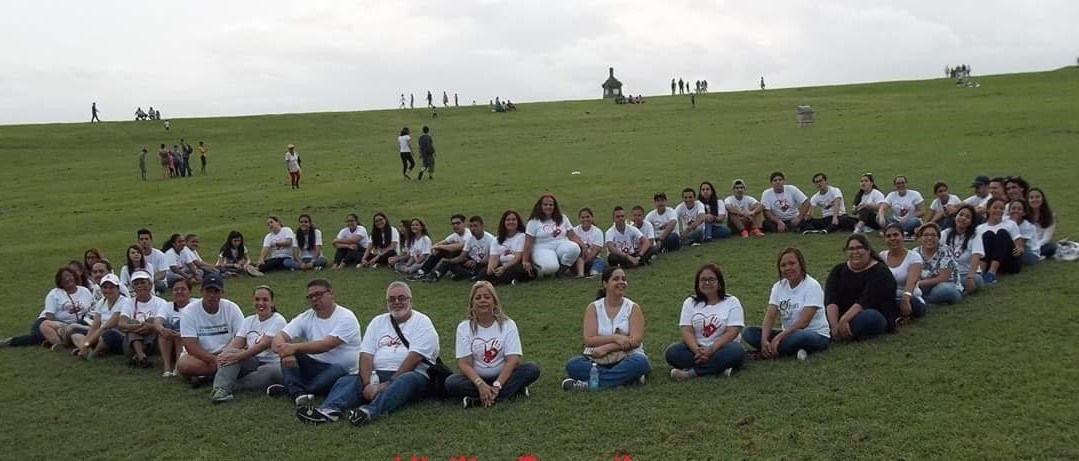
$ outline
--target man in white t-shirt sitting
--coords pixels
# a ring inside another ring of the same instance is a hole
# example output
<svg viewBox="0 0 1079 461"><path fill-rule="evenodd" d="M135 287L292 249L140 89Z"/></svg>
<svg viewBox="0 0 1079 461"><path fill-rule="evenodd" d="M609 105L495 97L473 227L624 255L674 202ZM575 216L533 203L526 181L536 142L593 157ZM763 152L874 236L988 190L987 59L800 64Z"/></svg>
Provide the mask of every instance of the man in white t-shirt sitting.
<svg viewBox="0 0 1079 461"><path fill-rule="evenodd" d="M827 177L824 173L817 173L811 178L818 190L809 198L811 214L813 209L819 209L821 213L819 218L808 217L802 226L803 234L812 233L821 233L826 234L830 232L845 231L852 231L859 220L846 214L844 195L839 188L829 185Z"/></svg>
<svg viewBox="0 0 1079 461"><path fill-rule="evenodd" d="M318 409L298 410L297 415L302 422L316 424L337 421L347 410L347 418L352 425L364 425L399 408L408 402L424 397L429 382L428 368L437 361L439 353L439 337L429 317L412 309L412 294L408 285L400 280L389 284L386 293L386 312L375 316L368 325L367 334L362 343L358 376L339 379L322 405Z"/></svg>
<svg viewBox="0 0 1079 461"><path fill-rule="evenodd" d="M326 279L316 279L308 282L306 297L311 307L293 319L275 336L272 348L281 357L284 385L276 384L267 387L267 394L273 396L288 395L301 408L310 406L316 394L323 394L329 391L338 379L357 372L361 338L360 326L353 312L347 308L336 304L331 284Z"/></svg>
<svg viewBox="0 0 1079 461"><path fill-rule="evenodd" d="M448 272L448 263L442 263L443 259L458 257L464 247L465 238L467 234L466 217L462 214L454 214L450 219L452 232L444 239L432 245L431 254L426 258L422 267L411 278L415 280L424 279L425 275L432 275L436 280Z"/></svg>
<svg viewBox="0 0 1079 461"><path fill-rule="evenodd" d="M764 220L763 205L753 197L746 194L747 188L745 182L741 179L735 179L732 184L732 195L726 198L723 202L730 220L732 230L738 233L743 238L747 238L751 235L759 237L764 235L761 229Z"/></svg>
<svg viewBox="0 0 1079 461"><path fill-rule="evenodd" d="M963 201L968 204L974 207L976 212L984 218L986 209L986 205L991 196L989 190L989 185L990 179L988 176L980 175L974 178L970 187L974 189L974 194Z"/></svg>
<svg viewBox="0 0 1079 461"><path fill-rule="evenodd" d="M675 251L680 249L681 243L678 227L678 216L675 210L667 207L668 200L664 192L655 193L653 198L655 206L655 209L651 211L645 216L645 220L649 222L653 227L656 233L655 238L658 249L658 251Z"/></svg>
<svg viewBox="0 0 1079 461"><path fill-rule="evenodd" d="M771 186L762 193L761 203L763 207L765 219L763 225L764 231L781 233L794 231L800 228L803 221L809 216L810 206L807 196L798 188L792 185L785 185L785 177L782 172L776 171L770 175Z"/></svg>
<svg viewBox="0 0 1079 461"><path fill-rule="evenodd" d="M176 367L178 374L190 380L196 385L208 381L217 371L217 356L228 344L240 329L244 316L239 306L230 300L223 298L223 279L215 272L206 274L202 281L201 299L193 301L180 312L180 335L184 350L179 359Z"/></svg>
<svg viewBox="0 0 1079 461"><path fill-rule="evenodd" d="M435 281L442 274L449 273L451 280L479 280L485 278L491 243L496 241L495 237L484 230L483 218L477 215L469 218L469 231L465 235L460 253L455 257L444 260L426 280Z"/></svg>
<svg viewBox="0 0 1079 461"><path fill-rule="evenodd" d="M680 231L682 242L688 244L698 244L702 242L704 238L705 207L696 197L696 192L691 188L685 188L682 192L682 201L675 209L675 213L678 219L681 230Z"/></svg>
<svg viewBox="0 0 1079 461"><path fill-rule="evenodd" d="M168 267L164 253L153 246L152 232L145 228L137 230L137 242L143 254L144 259L154 268L153 283L155 290L160 293L168 290L168 286L165 275Z"/></svg>
<svg viewBox="0 0 1079 461"><path fill-rule="evenodd" d="M612 213L613 224L606 232L605 237L608 254L608 263L612 266L620 266L624 268L637 267L644 264L650 264L652 258L656 252L651 241L637 228L626 223L626 217L624 209L617 205Z"/></svg>
<svg viewBox="0 0 1079 461"><path fill-rule="evenodd" d="M649 240L653 254L658 253L658 248L656 244L656 236L654 228L651 223L644 219L646 213L643 207L638 204L631 209L629 224L639 230L645 238Z"/></svg>

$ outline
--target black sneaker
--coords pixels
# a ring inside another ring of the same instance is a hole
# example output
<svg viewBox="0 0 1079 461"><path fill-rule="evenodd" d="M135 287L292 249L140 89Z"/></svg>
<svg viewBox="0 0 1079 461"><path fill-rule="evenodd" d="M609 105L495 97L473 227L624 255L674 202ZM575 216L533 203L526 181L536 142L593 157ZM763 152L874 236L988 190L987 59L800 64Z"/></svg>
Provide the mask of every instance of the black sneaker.
<svg viewBox="0 0 1079 461"><path fill-rule="evenodd" d="M354 426L362 426L372 421L372 417L367 409L362 406L348 411L346 416L350 424Z"/></svg>
<svg viewBox="0 0 1079 461"><path fill-rule="evenodd" d="M209 384L210 380L206 377L202 376L198 376L190 379L189 382L191 389L198 389L203 387Z"/></svg>
<svg viewBox="0 0 1079 461"><path fill-rule="evenodd" d="M273 384L268 386L265 391L267 396L272 397L281 397L287 395L287 389L284 385L280 384Z"/></svg>
<svg viewBox="0 0 1079 461"><path fill-rule="evenodd" d="M301 423L313 425L319 425L327 423L334 422L336 419L329 415L317 409L308 407L301 407L296 409L296 415Z"/></svg>

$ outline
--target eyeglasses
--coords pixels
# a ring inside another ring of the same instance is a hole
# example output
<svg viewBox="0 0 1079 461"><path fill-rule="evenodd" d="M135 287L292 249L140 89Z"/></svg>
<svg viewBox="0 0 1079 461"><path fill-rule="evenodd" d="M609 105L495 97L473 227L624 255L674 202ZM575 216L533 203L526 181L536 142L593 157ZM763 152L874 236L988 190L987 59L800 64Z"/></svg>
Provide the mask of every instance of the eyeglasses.
<svg viewBox="0 0 1079 461"><path fill-rule="evenodd" d="M320 291L307 294L306 297L309 300L314 301L321 298L324 295L330 291L328 290L324 290Z"/></svg>
<svg viewBox="0 0 1079 461"><path fill-rule="evenodd" d="M845 249L850 252L859 251L865 251L867 247L859 245L857 246L850 246Z"/></svg>
<svg viewBox="0 0 1079 461"><path fill-rule="evenodd" d="M703 277L699 279L699 282L703 284L713 284L718 282L718 278L712 277Z"/></svg>
<svg viewBox="0 0 1079 461"><path fill-rule="evenodd" d="M411 297L407 295L400 295L398 296L386 296L387 303L404 303L411 299Z"/></svg>

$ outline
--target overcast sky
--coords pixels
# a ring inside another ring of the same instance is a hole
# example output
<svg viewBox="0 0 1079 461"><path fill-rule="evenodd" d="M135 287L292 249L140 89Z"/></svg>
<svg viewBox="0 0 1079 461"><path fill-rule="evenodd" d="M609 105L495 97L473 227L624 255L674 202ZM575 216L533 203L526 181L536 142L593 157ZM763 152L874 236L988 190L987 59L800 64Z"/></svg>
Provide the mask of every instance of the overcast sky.
<svg viewBox="0 0 1079 461"><path fill-rule="evenodd" d="M96 100L105 120L129 119L136 106L153 106L169 117L354 110L396 107L400 93L415 93L418 106L425 91L459 93L461 103L484 102L496 96L521 101L596 98L611 66L629 93L668 93L670 78L707 79L712 91L753 89L763 75L771 88L853 82L942 77L945 65L967 63L979 74L1048 70L1075 64L1079 51L1079 0L955 0L681 1L481 0L309 1L244 0L114 1L1 0L0 9L0 124L88 120L90 103Z"/></svg>

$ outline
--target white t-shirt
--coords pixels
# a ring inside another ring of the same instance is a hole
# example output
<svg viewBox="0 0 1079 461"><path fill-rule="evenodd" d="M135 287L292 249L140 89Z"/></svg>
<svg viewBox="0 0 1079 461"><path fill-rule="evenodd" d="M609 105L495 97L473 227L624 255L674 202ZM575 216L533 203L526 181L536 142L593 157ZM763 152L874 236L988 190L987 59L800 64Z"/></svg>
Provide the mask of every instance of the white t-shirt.
<svg viewBox="0 0 1079 461"><path fill-rule="evenodd" d="M972 271L971 265L973 255L977 254L984 257L984 245L981 238L981 234L976 231L969 239L965 248L963 245L964 237L957 235L950 245L947 240L954 230L950 228L943 231L940 238L940 249L937 251L948 251L956 261L958 266L958 272L961 278Z"/></svg>
<svg viewBox="0 0 1079 461"><path fill-rule="evenodd" d="M224 260L229 263L236 263L240 261L239 254L239 247L235 248L231 247L222 252L217 255ZM250 257L250 253L244 244L243 249L243 253L244 257L248 258Z"/></svg>
<svg viewBox="0 0 1079 461"><path fill-rule="evenodd" d="M408 249L409 256L415 260L422 256L431 254L432 243L430 237L426 235L422 235L417 239L416 239Z"/></svg>
<svg viewBox="0 0 1079 461"><path fill-rule="evenodd" d="M396 227L390 226L390 242L384 242L384 246L381 248L372 248L372 252L375 254L380 254L383 252L393 250L399 250L400 244L401 243L400 234Z"/></svg>
<svg viewBox="0 0 1079 461"><path fill-rule="evenodd" d="M358 225L355 231L350 230L347 226L341 229L337 235L336 239L343 240L358 237L358 245L363 248L367 247L369 243L369 235L366 229L362 225Z"/></svg>
<svg viewBox="0 0 1079 461"><path fill-rule="evenodd" d="M777 311L782 323L782 329L787 330L793 328L793 324L798 320L803 309L809 307L816 307L814 315L810 322L804 329L821 335L825 337L830 337L830 331L824 303L824 292L819 282L810 276L806 275L803 281L793 288L788 280L784 278L776 282L772 287L768 304L777 306Z"/></svg>
<svg viewBox="0 0 1079 461"><path fill-rule="evenodd" d="M501 326L496 321L489 327L478 326L474 333L468 320L462 321L458 326L456 332L456 345L455 350L457 359L471 356L473 367L478 375L484 378L491 379L496 378L501 372L504 365L506 356L512 355L523 356L517 325L512 319L506 319Z"/></svg>
<svg viewBox="0 0 1079 461"><path fill-rule="evenodd" d="M544 245L556 243L562 240L567 240L566 236L568 232L573 230L574 226L568 216L563 216L563 220L561 224L557 224L552 220L541 221L538 219L532 219L527 222L525 234L534 237L534 245Z"/></svg>
<svg viewBox="0 0 1079 461"><path fill-rule="evenodd" d="M838 187L832 186L828 186L827 192L822 194L819 190L810 197L810 203L812 207L820 208L822 218L830 218L837 214L841 216L845 214L845 201L842 192ZM833 202L838 198L839 200L838 207L833 207Z"/></svg>
<svg viewBox="0 0 1079 461"><path fill-rule="evenodd" d="M114 315L119 315L125 306L132 304L130 298L119 296L115 304L110 308L106 299L102 299L95 305L91 315L98 315L102 326L111 320Z"/></svg>
<svg viewBox="0 0 1079 461"><path fill-rule="evenodd" d="M278 258L293 257L291 245L283 247L275 247L276 243L285 241L290 239L295 243L295 235L291 228L287 226L282 226L279 231L275 234L271 232L267 233L263 241L263 246L271 249L270 258Z"/></svg>
<svg viewBox="0 0 1079 461"><path fill-rule="evenodd" d="M648 220L642 220L641 224L642 225L638 227L635 222L631 221L627 221L627 224L632 226L638 229L644 236L650 240L655 240L656 236L653 225Z"/></svg>
<svg viewBox="0 0 1079 461"><path fill-rule="evenodd" d="M197 298L191 298L187 305L177 310L174 302L166 301L157 306L158 310L154 312L154 317L161 318L165 327L175 331L180 331L181 315L184 309L185 309L197 300Z"/></svg>
<svg viewBox="0 0 1079 461"><path fill-rule="evenodd" d="M410 318L404 323L399 325L400 330L409 342L409 347L405 347L392 326L389 313L379 314L372 319L367 328L367 333L359 352L373 355L374 369L378 371L396 371L404 361L409 352L415 352L433 363L439 355L439 337L430 319L425 315L413 309ZM414 369L426 375L427 365L422 362Z"/></svg>
<svg viewBox="0 0 1079 461"><path fill-rule="evenodd" d="M295 172L300 170L298 153L294 152L290 152L286 151L284 158L286 162L286 166L288 171Z"/></svg>
<svg viewBox="0 0 1079 461"><path fill-rule="evenodd" d="M169 250L164 253L165 269L172 270L174 266L180 266L182 269L186 267L186 264L181 257L174 249L170 248Z"/></svg>
<svg viewBox="0 0 1079 461"><path fill-rule="evenodd" d="M1040 256L1040 248L1038 236L1037 227L1028 220L1024 219L1018 226L1021 238L1026 239L1025 250L1023 250L1036 256Z"/></svg>
<svg viewBox="0 0 1079 461"><path fill-rule="evenodd" d="M165 272L169 267L166 260L164 252L155 248L153 248L150 255L144 255L148 266L150 266L156 271L151 275L154 275L156 280L156 273L161 272Z"/></svg>
<svg viewBox="0 0 1079 461"><path fill-rule="evenodd" d="M601 336L607 336L615 334L632 335L630 318L636 304L628 298L623 297L622 303L613 317L608 316L606 309L606 298L602 298L593 302L597 319L597 334ZM628 352L632 354L644 354L643 343L633 350Z"/></svg>
<svg viewBox="0 0 1079 461"><path fill-rule="evenodd" d="M903 220L914 215L916 206L922 204L924 201L921 194L916 191L908 189L903 196L898 191L894 191L888 194L885 199L891 209L892 218L899 220Z"/></svg>
<svg viewBox="0 0 1079 461"><path fill-rule="evenodd" d="M638 253L640 249L640 240L643 236L642 232L631 225L627 223L623 232L618 231L616 225L612 225L606 232L606 240L611 243L625 254L629 255L633 255Z"/></svg>
<svg viewBox="0 0 1079 461"><path fill-rule="evenodd" d="M400 149L399 152L404 153L411 153L411 149L409 143L411 139L411 136L406 134L407 135L399 135L398 140Z"/></svg>
<svg viewBox="0 0 1079 461"><path fill-rule="evenodd" d="M464 245L463 250L468 256L472 260L478 263L486 263L489 259L491 244L498 241L490 232L484 232L481 238L477 239L469 230L464 239Z"/></svg>
<svg viewBox="0 0 1079 461"><path fill-rule="evenodd" d="M959 198L959 197L953 194L949 194L947 202L942 205L939 197L935 198L931 203L930 210L937 212L942 211L945 206L952 205L958 205L963 203Z"/></svg>
<svg viewBox="0 0 1079 461"><path fill-rule="evenodd" d="M457 234L456 232L452 232L443 240L447 243L457 243L464 242L465 236L470 232L466 230L464 234Z"/></svg>
<svg viewBox="0 0 1079 461"><path fill-rule="evenodd" d="M356 374L358 370L360 347L362 340L360 326L353 312L344 306L336 305L333 313L326 319L319 318L313 309L309 309L299 315L292 320L281 330L291 338L302 338L307 342L317 341L330 336L338 338L342 343L329 351L309 355L314 359L326 363L340 366L348 370L350 374Z"/></svg>
<svg viewBox="0 0 1079 461"><path fill-rule="evenodd" d="M724 199L723 203L726 206L737 210L743 214L749 214L750 210L760 202L756 199L748 195L744 195L740 200L734 194Z"/></svg>
<svg viewBox="0 0 1079 461"><path fill-rule="evenodd" d="M705 206L699 201L695 201L692 208L687 207L684 202L680 202L675 208L675 212L678 217L680 228L682 232L685 232L690 222L700 216L705 214Z"/></svg>
<svg viewBox="0 0 1079 461"><path fill-rule="evenodd" d="M75 293L70 294L60 288L53 288L46 295L44 304L45 304L44 310L40 313L39 318L44 318L46 313L52 313L56 321L64 323L74 323L82 320L93 309L95 302L92 292L88 289L77 285Z"/></svg>
<svg viewBox="0 0 1079 461"><path fill-rule="evenodd" d="M193 301L181 310L180 331L181 338L196 338L199 345L209 353L216 354L222 351L240 330L244 317L240 307L232 301L222 298L219 302L217 313L210 314L203 308L203 300Z"/></svg>
<svg viewBox="0 0 1079 461"><path fill-rule="evenodd" d="M132 297L131 303L127 305L120 311L122 315L130 319L140 322L145 322L150 320L165 308L171 309L171 303L155 295L151 295L149 301L145 302L140 301L136 298Z"/></svg>
<svg viewBox="0 0 1079 461"><path fill-rule="evenodd" d="M741 303L735 296L728 295L727 298L721 300L715 304L706 304L706 302L697 302L691 297L687 297L683 304L679 321L679 327L688 326L693 328L696 339L700 346L709 347L724 334L727 327L745 327L744 312Z"/></svg>
<svg viewBox="0 0 1079 461"><path fill-rule="evenodd" d="M976 194L971 196L964 200L964 203L968 204L975 207L985 207L991 197L991 195L987 193L985 197L980 197Z"/></svg>
<svg viewBox="0 0 1079 461"><path fill-rule="evenodd" d="M885 261L885 264L891 272L897 283L896 289L897 293L897 298L901 297L904 291L909 268L913 264L923 264L923 260L918 252L908 250L905 257L898 266L894 267L888 265L889 250L884 250L879 253L880 258ZM920 287L916 286L912 293L916 297L922 297L922 292Z"/></svg>
<svg viewBox="0 0 1079 461"><path fill-rule="evenodd" d="M671 231L671 235L679 235L678 222L678 213L670 207L666 207L664 213L659 213L657 209L654 209L645 216L644 220L651 224L657 237L661 231L660 229L668 223L672 222L674 223ZM703 213L703 207L701 209Z"/></svg>
<svg viewBox="0 0 1079 461"><path fill-rule="evenodd" d="M593 224L588 231L584 230L580 224L574 228L575 234L587 248L597 247L601 248L605 245L605 240L603 231Z"/></svg>
<svg viewBox="0 0 1079 461"><path fill-rule="evenodd" d="M264 337L273 337L286 326L287 322L285 318L279 313L274 312L271 317L264 321L259 320L258 315L254 314L244 319L241 324L235 335L237 337L244 337L248 348L253 347L258 341ZM270 347L255 356L260 363L273 363L280 360L276 353Z"/></svg>
<svg viewBox="0 0 1079 461"><path fill-rule="evenodd" d="M784 185L783 191L779 194L771 187L765 190L760 201L763 205L764 209L770 211L779 219L784 221L792 219L798 215L800 206L805 202L807 198L805 194L795 186L791 185Z"/></svg>
<svg viewBox="0 0 1079 461"><path fill-rule="evenodd" d="M121 285L131 290L131 278L132 272L126 264L121 268L119 279L120 278ZM135 271L144 271L148 273L153 276L155 272L154 266L147 261L144 268L135 268Z"/></svg>
<svg viewBox="0 0 1079 461"><path fill-rule="evenodd" d="M511 261L516 257L516 253L522 252L524 247L525 239L525 234L518 231L515 235L508 237L500 245L496 239L491 242L491 245L489 250L490 254L494 254L498 255L500 264L504 264Z"/></svg>
<svg viewBox="0 0 1079 461"><path fill-rule="evenodd" d="M316 258L322 254L315 254L315 247L319 247L323 245L322 232L321 230L316 228L314 232L315 234L314 245L309 249L300 248L300 258ZM299 247L298 237L293 239L293 246L298 249Z"/></svg>
<svg viewBox="0 0 1079 461"><path fill-rule="evenodd" d="M1008 218L1006 218L1001 220L1001 222L995 225L991 225L987 222L981 224L976 228L976 232L979 239L987 232L996 232L1003 230L1008 232L1012 240L1020 238L1022 234L1015 222Z"/></svg>
<svg viewBox="0 0 1079 461"><path fill-rule="evenodd" d="M859 203L855 204L857 206L874 206L886 201L883 193L879 190L874 188L869 192L862 194L861 199Z"/></svg>
<svg viewBox="0 0 1079 461"><path fill-rule="evenodd" d="M185 246L179 254L179 258L181 263L185 265L197 261L201 261L201 258L197 251Z"/></svg>

